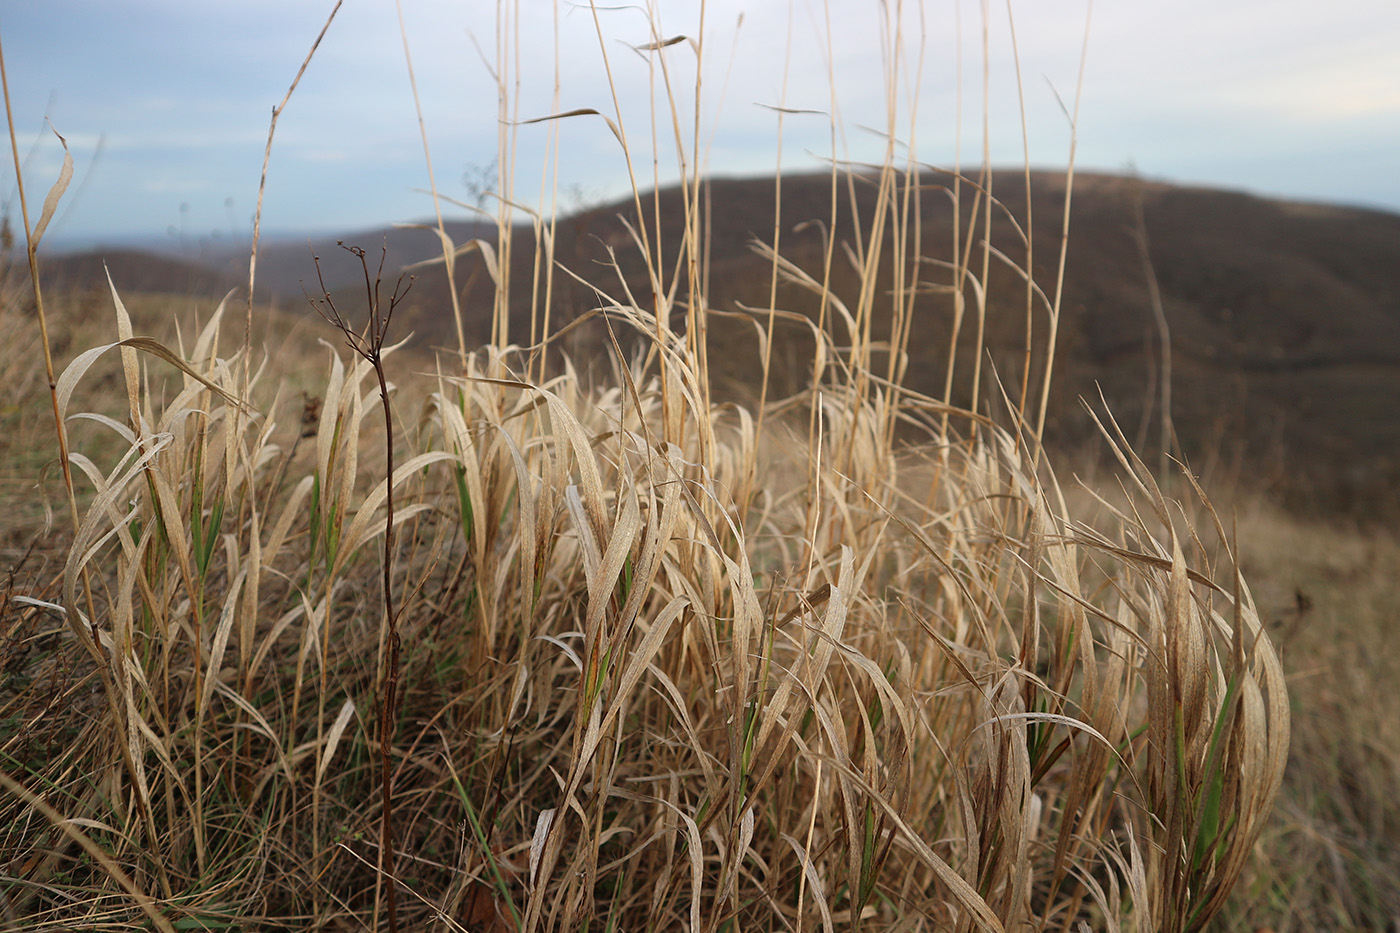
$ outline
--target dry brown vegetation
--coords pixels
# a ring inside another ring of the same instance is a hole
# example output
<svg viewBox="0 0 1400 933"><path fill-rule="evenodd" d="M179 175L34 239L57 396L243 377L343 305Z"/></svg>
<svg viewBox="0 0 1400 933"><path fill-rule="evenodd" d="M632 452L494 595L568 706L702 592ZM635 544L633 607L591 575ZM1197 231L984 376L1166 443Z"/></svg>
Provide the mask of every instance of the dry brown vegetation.
<svg viewBox="0 0 1400 933"><path fill-rule="evenodd" d="M649 293L634 294L615 268L587 279L614 354L589 378L535 350L560 332L548 314L556 271L543 234L532 281L510 281L509 203L494 252L495 341L424 366L332 330L313 357L286 335L272 364L227 304L178 340L144 338L113 287L107 338L79 332L71 306L43 317L53 336L73 328L47 400L33 350L41 308L7 289L0 366L27 386L5 415L35 462L5 486L50 492L52 518L16 510L4 604L5 687L0 697L0 918L16 929L869 930L1202 930L1227 908L1244 917L1269 895L1230 908L1235 882L1269 878L1255 859L1288 759L1290 710L1284 670L1223 525L1195 489L1178 505L1105 417L1122 491L1088 504L1066 496L1041 446L1055 341L1033 356L1029 328L1058 324L1056 289L1021 286L1027 350L994 400L982 395L988 211L1001 209L984 173L953 177L946 196L972 207L947 260L926 263L909 204L921 175L891 158L860 177L878 192L865 213L833 167L831 212L862 233L805 267L771 254L772 279L815 295L809 385L792 394L766 390L777 305L750 314L765 373L753 407L714 402L708 365L705 239L698 185L687 189L682 252L663 255L644 226L623 247L648 270ZM955 295L944 392L920 393L905 384L907 345L929 290ZM863 285L849 304L827 287L834 268L849 261ZM512 288L537 296L527 322L510 316ZM53 469L54 434L69 453L71 492ZM889 309L889 339L871 336L876 306ZM36 418L51 401L56 427L43 437ZM1014 240L998 247L1014 266L1028 249Z"/></svg>

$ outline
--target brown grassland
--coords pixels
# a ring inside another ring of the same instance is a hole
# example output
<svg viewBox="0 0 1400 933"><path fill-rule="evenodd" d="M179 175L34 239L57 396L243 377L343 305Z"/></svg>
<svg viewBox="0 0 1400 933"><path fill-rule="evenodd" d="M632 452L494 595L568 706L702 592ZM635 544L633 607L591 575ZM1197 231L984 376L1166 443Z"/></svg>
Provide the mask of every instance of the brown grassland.
<svg viewBox="0 0 1400 933"><path fill-rule="evenodd" d="M949 175L953 252L929 258L915 210L923 169L890 147L882 165L831 167L831 229L856 231L804 266L784 259L778 225L766 247L773 284L812 295L811 314L770 306L743 312L761 362L751 403L718 400L710 382L705 215L698 140L678 137L673 155L686 170L679 252L643 223L616 249L647 272L641 292L616 267L556 268L550 215L537 215L529 277L516 277L510 188L499 201L497 242L443 245L449 279L460 249L481 253L491 274L493 341L430 356L392 347L399 288L367 267L363 317L339 299L290 316L231 299L215 308L166 296L43 296L13 259L3 279L0 422L4 588L0 632L0 922L15 930L374 929L500 931L1164 930L1382 927L1395 910L1396 748L1394 596L1383 584L1396 544L1297 521L1241 494L1235 517L1213 509L1190 475L1169 477L1141 462L1106 411L1098 414L1117 466L1081 485L1060 479L1043 445L1061 296L1055 282L1017 281L1024 351L1010 368L982 366L990 266L1032 269L1028 236L992 245L983 235L1001 206L985 166ZM932 393L908 385L909 344L930 293L952 297L944 385ZM811 352L800 388L769 389L778 319L806 328ZM582 370L552 347L573 327L595 328L613 350ZM550 317L563 280L584 282L596 300L578 321ZM697 45L650 47L659 89ZM847 298L829 287L836 268L859 285ZM31 246L53 208L22 220Z"/></svg>

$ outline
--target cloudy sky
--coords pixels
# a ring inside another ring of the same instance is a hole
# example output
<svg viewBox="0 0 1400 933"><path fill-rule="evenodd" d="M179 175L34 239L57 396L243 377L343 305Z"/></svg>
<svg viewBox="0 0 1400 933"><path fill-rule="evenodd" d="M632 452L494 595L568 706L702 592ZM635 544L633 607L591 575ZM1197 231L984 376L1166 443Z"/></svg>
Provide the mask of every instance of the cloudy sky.
<svg viewBox="0 0 1400 933"><path fill-rule="evenodd" d="M486 0L401 0L404 22L439 190L467 202L496 159L500 113L494 72L505 74L511 96L513 191L523 204L590 205L626 192L628 165L610 127L597 116L523 126L521 121L582 107L614 113L604 55L612 73L634 170L643 186L676 179L679 169L664 79L669 77L687 153L695 136L696 47L682 41L655 55L635 51L654 36L703 38L698 126L702 158L712 174L772 173L781 153L784 170L817 170L833 153L830 113L842 128L833 148L837 158L879 159L886 141L888 91L895 89L898 142L930 165L977 164L982 155L985 75L991 160L1062 167L1070 156L1070 120L1089 10L1087 0L1017 0L1007 3L970 0L905 0L896 42L889 6L867 0L709 0L701 26L699 0L652 0L655 28L643 6L610 4L595 15L586 4L524 0L505 5L511 33L502 70L497 5ZM78 172L51 231L55 247L146 236L176 244L247 237L251 227L269 120L330 11L334 0L2 0L0 26L20 154L33 214L62 163L54 130L66 137ZM1400 3L1390 0L1098 0L1092 5L1078 124L1078 167L1400 211ZM345 0L277 126L264 207L265 231L345 230L431 215L427 173L394 0ZM4 210L19 228L13 168L7 152L0 180ZM1017 94L1017 56L1024 95L1025 136Z"/></svg>

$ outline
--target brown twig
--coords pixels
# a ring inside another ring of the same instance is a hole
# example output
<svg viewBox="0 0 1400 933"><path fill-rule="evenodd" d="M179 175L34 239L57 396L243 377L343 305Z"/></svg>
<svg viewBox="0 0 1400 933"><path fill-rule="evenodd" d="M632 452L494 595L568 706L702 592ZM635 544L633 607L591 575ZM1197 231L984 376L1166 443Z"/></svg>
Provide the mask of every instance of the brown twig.
<svg viewBox="0 0 1400 933"><path fill-rule="evenodd" d="M393 599L392 582L394 536L394 466L393 421L383 363L384 343L395 308L411 288L413 279L401 275L389 299L387 310L383 309L381 298L382 273L388 246L382 250L379 266L371 283L365 250L338 242L339 246L357 257L362 265L367 293L368 315L364 329L357 334L339 313L325 284L318 257L313 255L321 293L319 299L310 299L312 305L326 321L341 331L350 349L373 367L379 384L386 428L386 522L383 557L384 631L388 648L379 706L379 720L382 811L378 887L387 875L390 882L385 888L389 930L394 933L398 931L393 851L393 831L391 746L398 683L401 640L397 628L397 613Z"/></svg>

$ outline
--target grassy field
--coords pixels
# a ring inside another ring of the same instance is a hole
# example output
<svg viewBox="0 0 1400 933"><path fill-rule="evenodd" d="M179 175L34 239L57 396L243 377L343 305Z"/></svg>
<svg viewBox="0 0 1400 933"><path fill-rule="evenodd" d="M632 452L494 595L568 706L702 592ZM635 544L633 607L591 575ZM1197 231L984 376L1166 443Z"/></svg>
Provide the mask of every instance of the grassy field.
<svg viewBox="0 0 1400 933"><path fill-rule="evenodd" d="M1300 524L1240 495L1238 530L1184 479L1153 475L1100 412L1119 465L1079 488L1042 444L1055 345L996 378L979 363L989 245L980 226L999 205L975 169L946 192L971 220L952 256L928 263L906 203L921 174L891 151L884 164L852 174L833 166L831 211L863 233L806 268L772 255L772 278L816 295L810 380L794 395L767 391L777 306L747 312L763 362L749 406L711 401L702 184L687 186L684 250L663 257L644 227L620 248L650 269L650 295L620 290L617 270L556 270L541 216L533 281L494 278L496 341L427 358L395 350L393 280L368 289L364 309L329 303L290 317L230 301L217 310L163 297L51 297L43 314L14 262L2 287L5 595L0 642L0 919L12 929L763 930L1171 930L1382 926L1395 911L1393 835L1396 770L1387 577L1395 543ZM906 387L904 360L929 290L956 296L945 392L927 396ZM573 323L550 318L554 276L584 276L597 297L589 322L607 341L586 363L540 351ZM1059 321L1055 283L1023 283L1026 328ZM838 262L861 271L859 299L843 303L826 285ZM854 184L876 186L875 212L847 218ZM538 295L527 321L505 314L512 288ZM877 305L894 323L888 341L870 336ZM55 355L53 392L46 392L45 342Z"/></svg>

